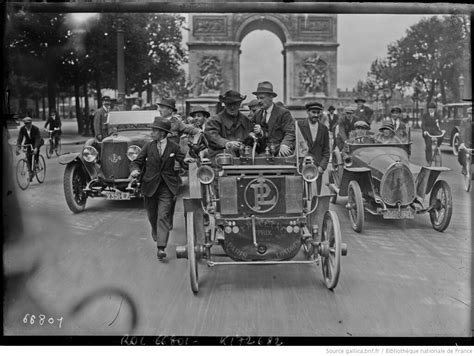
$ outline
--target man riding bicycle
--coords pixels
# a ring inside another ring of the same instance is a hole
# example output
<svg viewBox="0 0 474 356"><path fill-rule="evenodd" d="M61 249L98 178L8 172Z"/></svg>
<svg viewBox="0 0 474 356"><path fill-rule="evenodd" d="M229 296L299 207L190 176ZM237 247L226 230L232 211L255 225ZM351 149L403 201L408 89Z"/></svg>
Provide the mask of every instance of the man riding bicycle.
<svg viewBox="0 0 474 356"><path fill-rule="evenodd" d="M431 137L428 135L437 136L442 133L439 124L441 118L436 111L436 104L431 102L428 106L428 113L423 114L422 119L422 134L425 141L425 157L428 165L430 165L432 158L432 146ZM438 146L442 144L443 138L439 137L437 141Z"/></svg>
<svg viewBox="0 0 474 356"><path fill-rule="evenodd" d="M53 131L52 132L51 137L53 141L53 143L51 146L51 153L55 150L57 149L61 135L62 131L61 130L62 123L59 117L54 109L51 109L49 118L47 120L44 126L45 130L49 124L49 130Z"/></svg>
<svg viewBox="0 0 474 356"><path fill-rule="evenodd" d="M468 154L465 148L472 148L472 107L467 109L467 118L463 119L460 126L460 144L459 148L458 161L462 167L462 174L465 175L467 174L467 169L471 168L466 166L466 154Z"/></svg>
<svg viewBox="0 0 474 356"><path fill-rule="evenodd" d="M32 157L34 154L34 165L37 166L39 157L40 149L44 142L41 136L39 128L32 124L32 119L28 117L23 118L24 126L20 128L19 135L17 141L16 155L19 155L19 152L22 145L33 145L31 146L27 146L26 155L30 181L32 180L34 175L32 167Z"/></svg>

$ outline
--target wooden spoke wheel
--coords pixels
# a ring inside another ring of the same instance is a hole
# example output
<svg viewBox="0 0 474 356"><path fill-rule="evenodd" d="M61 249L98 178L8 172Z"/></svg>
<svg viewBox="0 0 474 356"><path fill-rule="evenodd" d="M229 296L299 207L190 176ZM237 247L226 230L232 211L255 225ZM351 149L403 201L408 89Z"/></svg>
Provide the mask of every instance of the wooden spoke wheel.
<svg viewBox="0 0 474 356"><path fill-rule="evenodd" d="M38 182L39 183L43 183L45 179L46 173L46 165L45 161L44 156L40 154L38 158L37 166L35 170L35 173L36 179Z"/></svg>
<svg viewBox="0 0 474 356"><path fill-rule="evenodd" d="M197 294L199 290L198 279L198 265L197 263L198 259L196 253L196 236L194 226L195 221L194 216L194 212L187 212L186 215L186 233L188 253L188 262L189 266L190 280L191 288L194 294Z"/></svg>
<svg viewBox="0 0 474 356"><path fill-rule="evenodd" d="M28 166L26 159L20 159L17 164L16 169L16 180L18 185L22 190L26 190L28 187L30 183L30 179L29 175Z"/></svg>
<svg viewBox="0 0 474 356"><path fill-rule="evenodd" d="M362 231L364 223L364 207L362 194L359 183L354 180L349 183L348 192L348 201L347 206L351 223L353 230L360 233Z"/></svg>
<svg viewBox="0 0 474 356"><path fill-rule="evenodd" d="M327 288L331 290L336 287L338 282L341 268L341 250L342 246L341 237L341 232L338 217L334 211L327 211L325 214L322 225L321 234L321 262L323 278Z"/></svg>

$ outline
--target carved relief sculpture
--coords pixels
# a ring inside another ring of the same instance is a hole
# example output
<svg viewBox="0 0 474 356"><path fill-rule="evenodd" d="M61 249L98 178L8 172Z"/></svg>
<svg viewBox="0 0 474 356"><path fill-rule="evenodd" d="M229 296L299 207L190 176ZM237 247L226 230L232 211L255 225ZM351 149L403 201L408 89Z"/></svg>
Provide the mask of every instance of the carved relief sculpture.
<svg viewBox="0 0 474 356"><path fill-rule="evenodd" d="M222 79L222 67L219 60L216 56L207 56L202 59L200 66L200 76L199 80L200 86L200 95L210 93L219 93L223 82Z"/></svg>
<svg viewBox="0 0 474 356"><path fill-rule="evenodd" d="M326 62L322 60L318 54L314 54L316 55L309 57L304 60L303 64L304 70L300 74L300 81L302 90L304 95L319 95L328 96L327 86L328 87L327 81L328 75L328 66Z"/></svg>

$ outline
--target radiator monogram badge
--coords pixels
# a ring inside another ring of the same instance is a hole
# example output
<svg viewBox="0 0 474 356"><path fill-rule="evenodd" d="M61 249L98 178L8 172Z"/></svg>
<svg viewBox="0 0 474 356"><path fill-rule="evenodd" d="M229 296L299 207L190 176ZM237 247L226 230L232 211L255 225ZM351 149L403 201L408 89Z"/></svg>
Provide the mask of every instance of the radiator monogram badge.
<svg viewBox="0 0 474 356"><path fill-rule="evenodd" d="M109 155L109 159L112 163L116 163L121 160L121 156L114 153L110 156Z"/></svg>
<svg viewBox="0 0 474 356"><path fill-rule="evenodd" d="M252 210L256 212L262 213L267 212L271 210L276 206L278 199L278 192L277 188L273 182L264 178L256 178L248 183L245 189L244 195L245 201L248 207Z"/></svg>

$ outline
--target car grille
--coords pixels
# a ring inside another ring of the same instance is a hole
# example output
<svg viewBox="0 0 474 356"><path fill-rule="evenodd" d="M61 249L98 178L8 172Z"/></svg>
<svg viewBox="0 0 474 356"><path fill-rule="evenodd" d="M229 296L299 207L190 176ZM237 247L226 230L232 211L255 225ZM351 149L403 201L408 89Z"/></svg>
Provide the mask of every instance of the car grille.
<svg viewBox="0 0 474 356"><path fill-rule="evenodd" d="M127 153L128 143L126 142L119 142L107 141L102 143L102 156L101 160L102 166L102 171L104 175L105 179L113 180L114 179L123 179L128 177L130 172L129 169L129 161L126 154Z"/></svg>
<svg viewBox="0 0 474 356"><path fill-rule="evenodd" d="M403 206L412 203L415 197L415 184L413 175L407 166L399 162L394 162L387 170L383 176L381 181L380 192L382 200L389 205L395 205L399 204Z"/></svg>

